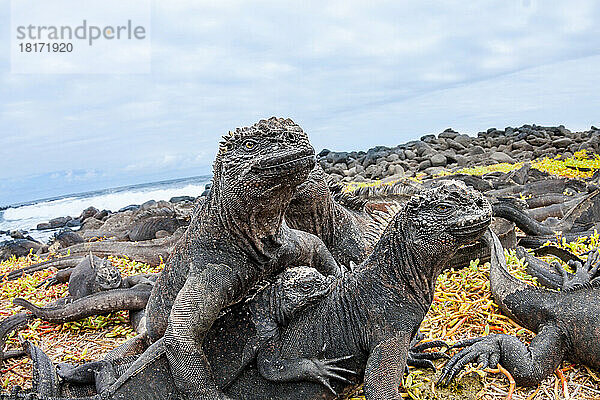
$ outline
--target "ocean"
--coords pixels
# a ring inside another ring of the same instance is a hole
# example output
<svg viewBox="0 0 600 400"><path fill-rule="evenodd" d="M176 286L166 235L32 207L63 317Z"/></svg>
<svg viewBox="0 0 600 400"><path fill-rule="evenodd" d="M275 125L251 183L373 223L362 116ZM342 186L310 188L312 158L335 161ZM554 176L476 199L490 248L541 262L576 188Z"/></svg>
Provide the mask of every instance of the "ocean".
<svg viewBox="0 0 600 400"><path fill-rule="evenodd" d="M52 237L57 230L47 230L39 231L35 229L38 224L57 217L66 216L77 218L84 209L90 206L94 206L100 210L104 209L115 211L132 204L141 204L150 200L168 200L175 196L199 196L204 190L206 183L210 182L212 176L199 176L172 180L141 184L106 189L83 193L72 194L14 205L0 211L0 231L24 230L35 239L45 243ZM0 241L11 239L10 236L0 234Z"/></svg>

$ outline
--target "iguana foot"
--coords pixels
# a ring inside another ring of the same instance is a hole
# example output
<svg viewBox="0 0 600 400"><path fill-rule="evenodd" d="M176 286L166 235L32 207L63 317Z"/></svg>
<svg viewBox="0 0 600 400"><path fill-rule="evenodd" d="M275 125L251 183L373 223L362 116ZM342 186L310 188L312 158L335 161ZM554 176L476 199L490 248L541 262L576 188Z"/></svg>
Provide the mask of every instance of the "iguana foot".
<svg viewBox="0 0 600 400"><path fill-rule="evenodd" d="M553 263L558 272L560 273L563 280L562 285L562 290L573 290L591 283L596 277L596 275L600 266L600 254L597 248L589 253L584 265L577 261L570 260L568 264L571 268L575 269L575 273L570 280L563 268L559 264L558 267Z"/></svg>
<svg viewBox="0 0 600 400"><path fill-rule="evenodd" d="M354 375L357 375L357 372L345 368L339 367L336 364L343 361L348 360L354 357L352 354L348 356L328 359L318 358L309 359L313 364L307 372L311 380L322 384L335 395L337 394L331 385L329 379L335 379L348 384L351 384L352 382L338 373L346 373Z"/></svg>
<svg viewBox="0 0 600 400"><path fill-rule="evenodd" d="M78 366L67 363L59 363L56 367L57 375L62 379L67 382L82 384L94 384L96 380L96 374L107 365L107 361L94 361Z"/></svg>
<svg viewBox="0 0 600 400"><path fill-rule="evenodd" d="M56 366L57 375L62 379L66 381L71 382L71 377L77 367L77 366L72 364L66 363L58 363Z"/></svg>
<svg viewBox="0 0 600 400"><path fill-rule="evenodd" d="M37 285L36 284L36 288L44 287L45 289L49 288L49 287L57 284L60 283L56 278L57 277L51 276L53 277L49 277L44 280Z"/></svg>
<svg viewBox="0 0 600 400"><path fill-rule="evenodd" d="M413 340L411 344L411 348L409 349L406 366L411 366L419 368L428 368L436 370L435 366L432 361L444 358L451 358L445 353L440 351L432 352L424 352L424 350L435 348L451 348L446 342L439 340L424 342L417 344L425 335L418 333Z"/></svg>
<svg viewBox="0 0 600 400"><path fill-rule="evenodd" d="M476 362L480 364L481 368L496 367L500 359L501 353L501 347L500 345L501 335L490 335L490 336L468 339L459 342L452 346L452 348L465 347L462 351L455 355L446 363L438 380L437 384L441 386L446 386L453 380L463 367L472 362Z"/></svg>

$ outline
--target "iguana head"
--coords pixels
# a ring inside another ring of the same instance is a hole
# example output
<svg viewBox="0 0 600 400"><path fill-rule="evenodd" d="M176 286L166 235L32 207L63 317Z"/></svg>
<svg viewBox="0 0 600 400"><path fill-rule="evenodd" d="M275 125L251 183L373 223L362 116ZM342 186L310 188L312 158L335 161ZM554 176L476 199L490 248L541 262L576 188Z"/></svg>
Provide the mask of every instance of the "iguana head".
<svg viewBox="0 0 600 400"><path fill-rule="evenodd" d="M473 242L480 238L491 223L492 213L490 203L478 192L459 181L445 180L436 183L431 187L412 196L401 211L396 214L385 230L375 248L371 257L377 257L381 260L388 260L384 264L392 266L390 273L397 275L405 282L427 282L432 286L439 273L458 249L462 246Z"/></svg>
<svg viewBox="0 0 600 400"><path fill-rule="evenodd" d="M108 259L102 259L101 262L94 260L94 256L90 254L90 262L93 268L96 272L96 276L95 280L97 285L103 290L109 290L114 289L120 287L122 281L122 277L118 268L113 265Z"/></svg>
<svg viewBox="0 0 600 400"><path fill-rule="evenodd" d="M467 187L462 181L446 180L434 184L431 188L411 197L405 208L404 212L399 213L398 223L402 224L410 245L415 252L424 258L431 257L437 260L449 258L462 246L473 242L480 238L491 223L492 213L491 206L481 193Z"/></svg>
<svg viewBox="0 0 600 400"><path fill-rule="evenodd" d="M230 199L237 199L251 201L259 199L272 198L282 192L289 192L287 202L296 187L305 180L315 163L314 150L302 129L290 119L272 117L267 120L262 120L249 127L239 128L223 137L213 168L214 175L212 192L216 192Z"/></svg>
<svg viewBox="0 0 600 400"><path fill-rule="evenodd" d="M334 277L325 277L315 269L311 267L293 267L287 269L279 275L273 287L277 288L275 294L278 297L279 311L283 320L288 322L292 315L307 306L316 302L324 297L329 292Z"/></svg>

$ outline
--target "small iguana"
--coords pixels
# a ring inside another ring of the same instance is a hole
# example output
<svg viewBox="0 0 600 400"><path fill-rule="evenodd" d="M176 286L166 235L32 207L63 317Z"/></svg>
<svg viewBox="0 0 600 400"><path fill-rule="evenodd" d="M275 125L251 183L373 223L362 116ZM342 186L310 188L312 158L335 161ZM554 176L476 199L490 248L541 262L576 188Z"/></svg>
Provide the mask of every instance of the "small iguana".
<svg viewBox="0 0 600 400"><path fill-rule="evenodd" d="M247 315L254 325L253 335L244 338L245 342L240 363L232 364L225 374L219 374L218 380L221 387L225 388L255 359L257 354L271 341L279 338L279 332L290 320L294 314L324 297L330 289L332 282L332 277L325 277L312 267L293 267L286 270L279 275L273 284L269 284L234 312ZM101 393L115 383L116 379L111 361L102 360L84 364L76 367L69 364L59 364L58 375L66 382L78 384L94 384L97 392ZM147 358L154 359L164 354L160 339L152 347L157 351L151 355L145 354ZM336 376L325 374L322 378L325 383L328 377ZM138 360L137 366L147 361ZM139 368L134 365L133 369Z"/></svg>
<svg viewBox="0 0 600 400"><path fill-rule="evenodd" d="M102 314L122 310L142 310L145 306L156 276L152 274L142 274L126 277L122 277L117 267L112 264L110 260L97 257L91 254L80 260L76 266L60 270L53 276L44 281L38 286L68 282L68 296L59 299L46 307L39 307L22 298L14 298L12 303L28 310L11 316L0 322L0 344L2 348L8 334L24 326L35 318L40 318L50 322L60 323L77 320L91 315ZM3 355L0 348L0 360L7 357Z"/></svg>
<svg viewBox="0 0 600 400"><path fill-rule="evenodd" d="M439 380L440 384L448 384L468 363L477 362L484 367L494 367L499 363L510 372L518 385L531 386L537 385L554 371L564 359L584 364L596 369L600 367L600 321L597 317L600 313L600 280L597 276L599 255L597 251L591 254L583 266L577 262L573 263L577 270L575 275L571 276L561 272L557 277L562 277L562 290L558 292L529 285L515 278L507 271L505 258L502 247L493 233L488 239L492 248L492 257L490 271L490 287L495 300L503 312L523 326L537 334L528 346L511 335L499 334L466 340L458 343L456 347L468 346L457 354L447 363Z"/></svg>
<svg viewBox="0 0 600 400"><path fill-rule="evenodd" d="M55 284L68 282L68 286L69 296L63 300L77 299L98 292L115 289L125 289L130 288L138 284L145 284L152 285L156 275L152 274L142 274L131 276L123 277L117 267L112 264L110 260L95 256L91 253L74 267L60 270L53 276L47 279L38 286L46 285L47 287Z"/></svg>

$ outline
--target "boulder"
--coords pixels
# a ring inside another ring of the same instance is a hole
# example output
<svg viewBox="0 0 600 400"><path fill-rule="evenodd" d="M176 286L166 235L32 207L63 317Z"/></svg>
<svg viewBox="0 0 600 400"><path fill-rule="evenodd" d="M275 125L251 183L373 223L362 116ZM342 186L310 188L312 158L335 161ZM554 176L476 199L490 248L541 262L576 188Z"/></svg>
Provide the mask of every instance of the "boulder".
<svg viewBox="0 0 600 400"><path fill-rule="evenodd" d="M52 219L49 222L45 223L41 223L37 225L36 229L39 230L55 229L64 227L68 222L72 220L73 219L69 216L65 217L60 217Z"/></svg>
<svg viewBox="0 0 600 400"><path fill-rule="evenodd" d="M16 240L5 241L0 243L0 261L7 260L13 256L18 257L23 257L27 256L31 252L36 253L40 253L45 251L48 247L38 242L27 239L14 239Z"/></svg>
<svg viewBox="0 0 600 400"><path fill-rule="evenodd" d="M502 152L500 152L496 151L498 152L494 152L490 155L490 159L497 161L499 163L515 163L515 161L509 154Z"/></svg>
<svg viewBox="0 0 600 400"><path fill-rule="evenodd" d="M470 147L468 151L469 151L469 154L473 156L483 154L485 154L485 150L480 146L479 145L475 145L475 146Z"/></svg>
<svg viewBox="0 0 600 400"><path fill-rule="evenodd" d="M430 158L431 164L434 167L441 167L446 166L447 162L447 157L442 154L435 154Z"/></svg>
<svg viewBox="0 0 600 400"><path fill-rule="evenodd" d="M426 159L419 163L418 168L419 172L420 171L424 170L432 166L431 161L428 159Z"/></svg>
<svg viewBox="0 0 600 400"><path fill-rule="evenodd" d="M552 145L557 148L566 148L573 144L573 140L571 138L567 137L562 137L564 138L555 139L557 140L552 141Z"/></svg>
<svg viewBox="0 0 600 400"><path fill-rule="evenodd" d="M446 130L438 135L438 138L451 139L453 139L460 135L459 134L451 128L447 128Z"/></svg>
<svg viewBox="0 0 600 400"><path fill-rule="evenodd" d="M83 223L87 218L92 217L100 211L96 208L91 206L83 210L78 219Z"/></svg>
<svg viewBox="0 0 600 400"><path fill-rule="evenodd" d="M118 213L129 211L135 211L139 209L140 207L140 205L132 205L134 204L126 206L118 210ZM183 196L181 197L186 197L184 196Z"/></svg>

